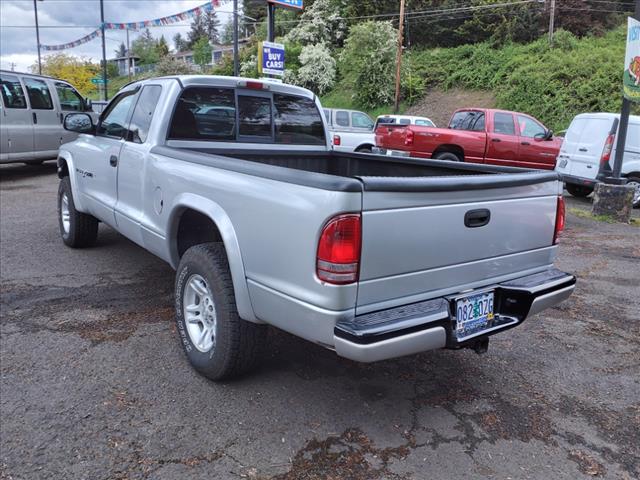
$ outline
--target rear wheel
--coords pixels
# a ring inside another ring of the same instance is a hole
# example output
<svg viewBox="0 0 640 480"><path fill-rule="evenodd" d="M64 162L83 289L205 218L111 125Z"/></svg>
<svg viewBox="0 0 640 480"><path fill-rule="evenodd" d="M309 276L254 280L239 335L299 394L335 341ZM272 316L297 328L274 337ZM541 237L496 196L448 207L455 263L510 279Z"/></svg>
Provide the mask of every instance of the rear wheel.
<svg viewBox="0 0 640 480"><path fill-rule="evenodd" d="M586 197L593 192L593 188L588 186L578 185L567 183L566 186L567 191L574 197Z"/></svg>
<svg viewBox="0 0 640 480"><path fill-rule="evenodd" d="M450 152L441 152L432 157L435 159L460 162L463 160L457 154Z"/></svg>
<svg viewBox="0 0 640 480"><path fill-rule="evenodd" d="M628 178L627 185L631 185L635 188L633 200L633 208L640 208L640 177L636 176L630 176L626 178Z"/></svg>
<svg viewBox="0 0 640 480"><path fill-rule="evenodd" d="M369 146L362 146L364 147L360 147L355 151L358 153L371 153L372 151L371 147Z"/></svg>
<svg viewBox="0 0 640 480"><path fill-rule="evenodd" d="M233 286L224 245L220 243L205 243L189 248L184 254L177 269L175 291L176 323L182 346L192 366L205 377L214 380L228 379L242 374L254 368L265 342L266 336L266 326L246 321L240 318L237 311Z"/></svg>
<svg viewBox="0 0 640 480"><path fill-rule="evenodd" d="M96 240L98 231L98 220L94 217L76 210L71 189L70 180L68 176L61 179L58 192L58 215L60 232L63 242L68 246L74 248L88 247L94 244Z"/></svg>

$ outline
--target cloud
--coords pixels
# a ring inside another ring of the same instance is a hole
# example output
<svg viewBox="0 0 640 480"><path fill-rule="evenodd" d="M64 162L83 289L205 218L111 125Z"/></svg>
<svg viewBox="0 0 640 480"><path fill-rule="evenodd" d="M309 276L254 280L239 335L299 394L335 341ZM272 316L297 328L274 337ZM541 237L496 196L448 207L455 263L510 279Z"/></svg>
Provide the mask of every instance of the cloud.
<svg viewBox="0 0 640 480"><path fill-rule="evenodd" d="M45 0L38 3L38 18L40 27L40 44L52 45L70 42L89 33L100 25L100 3L95 0ZM16 70L24 71L37 60L37 47L33 3L25 0L0 0L0 62L3 68L9 68L12 62L17 63ZM177 13L203 4L207 0L175 0L141 1L105 0L104 4L105 22L131 22L152 19ZM96 39L73 49L64 50L68 54L90 58L97 62L102 56L100 39ZM125 31L106 31L106 46L107 58L113 57L113 52L126 38ZM155 38L165 35L170 44L173 36L179 32L184 35L190 30L187 24L183 26L157 27L149 29ZM231 6L227 1L220 8L219 18L224 24L231 16L223 12L230 12ZM131 42L139 33L130 32ZM18 25L24 26L29 28L9 28ZM46 28L51 25L60 28ZM43 51L43 56L48 53Z"/></svg>

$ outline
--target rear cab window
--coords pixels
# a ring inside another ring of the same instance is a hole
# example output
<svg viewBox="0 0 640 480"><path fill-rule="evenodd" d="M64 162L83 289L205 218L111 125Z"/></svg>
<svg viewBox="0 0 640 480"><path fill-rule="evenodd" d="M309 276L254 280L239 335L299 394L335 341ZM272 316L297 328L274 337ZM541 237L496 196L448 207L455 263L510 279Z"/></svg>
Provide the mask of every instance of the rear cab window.
<svg viewBox="0 0 640 480"><path fill-rule="evenodd" d="M345 111L336 111L335 114L335 124L339 126L345 127L349 127L350 126L349 119L349 113Z"/></svg>
<svg viewBox="0 0 640 480"><path fill-rule="evenodd" d="M449 128L458 130L477 131L484 131L484 112L478 111L466 111L460 111L455 113L450 121Z"/></svg>
<svg viewBox="0 0 640 480"><path fill-rule="evenodd" d="M322 116L313 100L296 95L265 92L253 92L249 90L236 90L232 88L202 87L187 87L178 99L169 130L168 140L200 140L251 143L267 143L301 145L325 145L326 141Z"/></svg>
<svg viewBox="0 0 640 480"><path fill-rule="evenodd" d="M18 77L13 75L4 75L0 75L0 90L4 106L9 109L26 109L27 107L26 98Z"/></svg>

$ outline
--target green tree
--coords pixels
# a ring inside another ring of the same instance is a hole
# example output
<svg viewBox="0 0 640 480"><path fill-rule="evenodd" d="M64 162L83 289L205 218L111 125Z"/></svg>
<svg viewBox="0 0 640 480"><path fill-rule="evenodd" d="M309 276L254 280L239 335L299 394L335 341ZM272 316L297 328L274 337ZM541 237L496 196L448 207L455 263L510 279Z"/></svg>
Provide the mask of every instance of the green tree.
<svg viewBox="0 0 640 480"><path fill-rule="evenodd" d="M340 56L339 68L343 75L346 85L353 90L356 103L365 108L372 108L391 103L394 96L394 85L395 59L397 43L397 32L389 21L367 21L351 27L342 52Z"/></svg>
<svg viewBox="0 0 640 480"><path fill-rule="evenodd" d="M121 58L126 56L127 55L127 51L126 46L123 41L121 43L118 48L114 51L116 58Z"/></svg>
<svg viewBox="0 0 640 480"><path fill-rule="evenodd" d="M168 55L169 55L169 47L164 35L161 35L161 36L157 43L156 48L160 59Z"/></svg>
<svg viewBox="0 0 640 480"><path fill-rule="evenodd" d="M180 52L184 51L188 49L188 43L182 36L178 31L173 37L174 46L176 51L176 52Z"/></svg>
<svg viewBox="0 0 640 480"><path fill-rule="evenodd" d="M86 95L95 90L95 85L91 84L91 79L100 73L100 69L99 65L91 63L88 59L77 57L63 53L58 53L44 56L42 60L42 74L65 80L72 84L82 93ZM30 67L32 72L36 73L38 69L37 63Z"/></svg>
<svg viewBox="0 0 640 480"><path fill-rule="evenodd" d="M211 63L212 59L212 48L207 37L202 37L197 41L196 41L193 47L193 54L194 62L198 65L202 67L206 65Z"/></svg>
<svg viewBox="0 0 640 480"><path fill-rule="evenodd" d="M233 23L234 22L230 21L226 23L225 23L220 36L220 43L223 44L229 44L233 42Z"/></svg>
<svg viewBox="0 0 640 480"><path fill-rule="evenodd" d="M157 63L160 57L157 47L157 43L150 33L149 29L146 29L141 35L132 42L131 47L131 53L140 58L138 63L142 65L154 64Z"/></svg>

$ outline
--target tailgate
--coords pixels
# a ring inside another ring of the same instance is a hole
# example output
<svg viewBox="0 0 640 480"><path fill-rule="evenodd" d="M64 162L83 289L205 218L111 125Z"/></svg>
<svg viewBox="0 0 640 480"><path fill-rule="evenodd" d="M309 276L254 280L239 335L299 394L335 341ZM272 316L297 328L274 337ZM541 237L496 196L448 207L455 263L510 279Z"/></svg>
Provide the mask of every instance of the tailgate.
<svg viewBox="0 0 640 480"><path fill-rule="evenodd" d="M364 183L361 266L357 306L359 314L489 285L544 269L552 263L555 249L552 245L558 196L561 187L554 172L518 174L447 177L428 179L392 179L360 177Z"/></svg>

